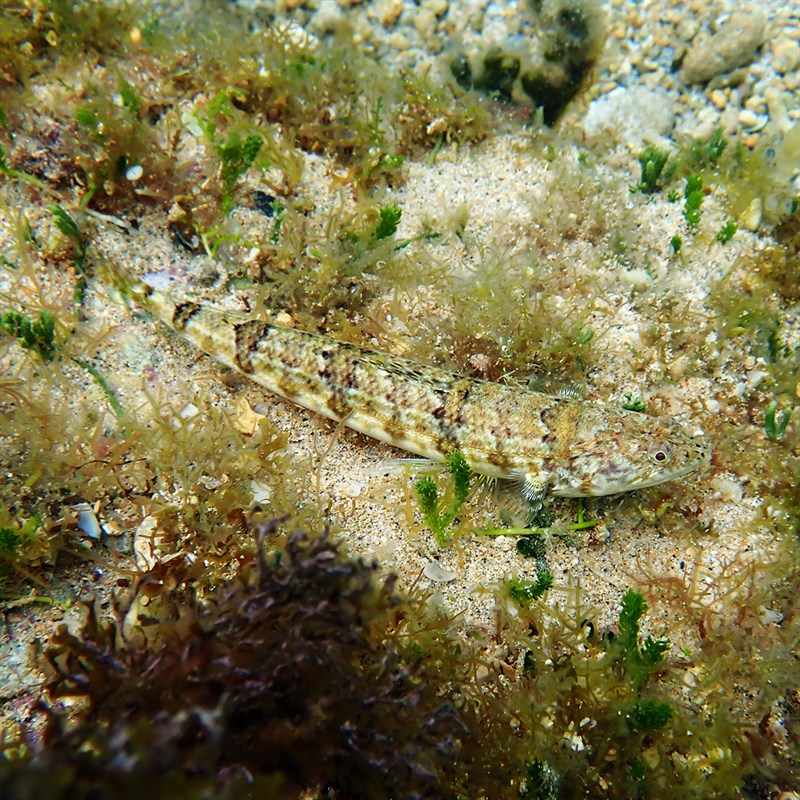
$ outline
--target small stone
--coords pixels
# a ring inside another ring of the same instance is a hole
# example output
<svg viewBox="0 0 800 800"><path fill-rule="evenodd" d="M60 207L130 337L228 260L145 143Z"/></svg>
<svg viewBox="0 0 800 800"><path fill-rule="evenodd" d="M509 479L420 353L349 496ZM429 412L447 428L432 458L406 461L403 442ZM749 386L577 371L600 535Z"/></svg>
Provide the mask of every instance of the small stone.
<svg viewBox="0 0 800 800"><path fill-rule="evenodd" d="M341 25L344 19L344 13L339 7L335 0L322 0L319 5L318 10L314 13L308 24L315 33L322 35L335 32L337 28Z"/></svg>
<svg viewBox="0 0 800 800"><path fill-rule="evenodd" d="M760 118L758 114L748 109L744 109L739 113L738 118L739 123L745 128L756 128L760 122Z"/></svg>
<svg viewBox="0 0 800 800"><path fill-rule="evenodd" d="M759 619L763 625L776 625L782 622L784 618L783 614L777 610L771 609L765 606L761 606L759 609Z"/></svg>
<svg viewBox="0 0 800 800"><path fill-rule="evenodd" d="M178 222L185 219L187 215L186 211L175 201L170 208L168 214L168 222Z"/></svg>
<svg viewBox="0 0 800 800"><path fill-rule="evenodd" d="M378 7L379 20L381 25L386 28L395 26L403 11L403 4L402 0L385 0Z"/></svg>
<svg viewBox="0 0 800 800"><path fill-rule="evenodd" d="M255 412L245 397L241 396L235 407L233 418L233 425L238 431L247 436L253 436L258 430L261 422L266 416Z"/></svg>
<svg viewBox="0 0 800 800"><path fill-rule="evenodd" d="M401 31L395 31L388 37L387 42L391 48L399 52L405 52L411 48L411 43L405 33Z"/></svg>
<svg viewBox="0 0 800 800"><path fill-rule="evenodd" d="M748 388L752 390L756 388L764 379L768 377L768 373L762 369L754 369L748 372L747 379Z"/></svg>
<svg viewBox="0 0 800 800"><path fill-rule="evenodd" d="M770 86L765 89L764 94L768 106L769 116L775 129L776 128L784 135L791 131L795 123L789 114L784 97L784 93L776 87Z"/></svg>
<svg viewBox="0 0 800 800"><path fill-rule="evenodd" d="M658 766L660 761L660 756L657 747L651 747L643 750L641 754L642 760L651 770L655 770Z"/></svg>
<svg viewBox="0 0 800 800"><path fill-rule="evenodd" d="M136 182L142 177L143 173L143 167L137 164L129 167L126 171L125 174L126 179L132 182Z"/></svg>
<svg viewBox="0 0 800 800"><path fill-rule="evenodd" d="M760 95L753 95L746 100L744 104L745 108L756 113L765 113L767 110L767 104L765 98Z"/></svg>
<svg viewBox="0 0 800 800"><path fill-rule="evenodd" d="M143 572L146 572L153 568L158 562L155 552L155 536L158 526L157 519L152 516L147 516L142 521L137 528L134 534L134 543L133 547L134 555L138 569Z"/></svg>
<svg viewBox="0 0 800 800"><path fill-rule="evenodd" d="M658 143L672 130L675 118L673 101L665 92L638 87L620 87L592 102L583 120L583 126L588 135L598 135L605 131L611 131L632 149L640 149L645 140Z"/></svg>
<svg viewBox="0 0 800 800"><path fill-rule="evenodd" d="M290 21L287 25L283 26L281 30L282 35L285 36L290 43L300 48L315 50L319 45L319 40L303 26L294 21Z"/></svg>
<svg viewBox="0 0 800 800"><path fill-rule="evenodd" d="M683 64L683 77L689 83L703 83L718 75L725 73L751 62L764 38L766 22L764 14L755 10L750 13L734 13L726 20L715 34L700 41L692 41L689 45Z"/></svg>
<svg viewBox="0 0 800 800"><path fill-rule="evenodd" d="M739 217L739 221L742 227L751 231L756 231L760 224L763 212L763 202L760 197L755 197L749 204Z"/></svg>
<svg viewBox="0 0 800 800"><path fill-rule="evenodd" d="M434 12L428 8L420 8L414 18L414 26L420 36L427 38L435 33L437 24L437 18Z"/></svg>
<svg viewBox="0 0 800 800"><path fill-rule="evenodd" d="M712 478L711 483L712 488L716 491L718 497L724 502L740 502L743 496L743 487L736 481L719 475Z"/></svg>
<svg viewBox="0 0 800 800"><path fill-rule="evenodd" d="M270 502L272 495L272 488L267 484L253 479L250 483L250 488L254 504L265 504Z"/></svg>
<svg viewBox="0 0 800 800"><path fill-rule="evenodd" d="M791 72L800 67L800 44L796 41L786 38L781 38L772 44L772 65L775 70L782 75Z"/></svg>
<svg viewBox="0 0 800 800"><path fill-rule="evenodd" d="M433 137L445 132L447 130L448 126L447 120L443 117L437 117L426 127L426 135Z"/></svg>
<svg viewBox="0 0 800 800"><path fill-rule="evenodd" d="M437 561L428 561L423 568L423 575L433 582L440 583L445 583L453 581L457 577L457 573L446 569L440 565Z"/></svg>
<svg viewBox="0 0 800 800"><path fill-rule="evenodd" d="M724 109L727 105L728 99L723 91L719 89L716 89L710 93L710 98L715 107L720 111Z"/></svg>
<svg viewBox="0 0 800 800"><path fill-rule="evenodd" d="M636 291L642 291L648 287L653 281L652 277L645 269L632 269L623 272L621 278L630 288Z"/></svg>
<svg viewBox="0 0 800 800"><path fill-rule="evenodd" d="M715 109L709 106L705 106L700 109L696 116L698 122L691 131L692 138L707 139L720 125L720 115Z"/></svg>
<svg viewBox="0 0 800 800"><path fill-rule="evenodd" d="M101 533L101 529L93 508L86 502L75 504L74 508L78 513L78 520L77 527L90 538L96 540L100 539Z"/></svg>
<svg viewBox="0 0 800 800"><path fill-rule="evenodd" d="M180 418L184 420L190 420L198 415L200 412L199 408L194 404L190 402L187 402L179 413Z"/></svg>
<svg viewBox="0 0 800 800"><path fill-rule="evenodd" d="M296 323L294 319L289 313L284 310L280 312L276 315L274 320L275 324L282 327L293 328L295 327Z"/></svg>
<svg viewBox="0 0 800 800"><path fill-rule="evenodd" d="M216 491L225 481L209 475L202 475L196 480L199 484L209 491Z"/></svg>
<svg viewBox="0 0 800 800"><path fill-rule="evenodd" d="M447 12L449 5L449 0L424 0L422 7L430 10L438 17L442 17Z"/></svg>

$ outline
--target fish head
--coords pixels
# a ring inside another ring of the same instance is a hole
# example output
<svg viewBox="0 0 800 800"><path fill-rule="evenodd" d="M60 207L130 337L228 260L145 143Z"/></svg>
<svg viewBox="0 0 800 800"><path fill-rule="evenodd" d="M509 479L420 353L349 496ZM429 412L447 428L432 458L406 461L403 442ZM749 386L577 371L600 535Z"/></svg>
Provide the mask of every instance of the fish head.
<svg viewBox="0 0 800 800"><path fill-rule="evenodd" d="M705 441L688 433L676 421L608 406L597 406L584 403L578 410L572 410L571 434L558 443L558 451L553 458L549 489L556 496L577 497L603 496L645 488L683 477L708 465L711 458L711 449Z"/></svg>

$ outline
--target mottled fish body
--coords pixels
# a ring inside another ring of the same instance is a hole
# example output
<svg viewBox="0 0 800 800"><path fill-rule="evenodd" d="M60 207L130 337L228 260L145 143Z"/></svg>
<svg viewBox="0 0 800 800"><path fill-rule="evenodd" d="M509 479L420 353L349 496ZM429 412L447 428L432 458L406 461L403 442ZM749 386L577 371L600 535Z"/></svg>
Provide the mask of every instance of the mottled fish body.
<svg viewBox="0 0 800 800"><path fill-rule="evenodd" d="M531 503L539 503L546 493L568 497L600 496L651 486L683 476L709 463L711 451L703 441L687 434L674 422L602 404L547 394L468 377L324 336L266 323L190 301L177 301L142 281L127 276L119 281L121 290L207 354L283 398L365 434L425 458L440 462L457 449L478 474L519 481Z"/></svg>

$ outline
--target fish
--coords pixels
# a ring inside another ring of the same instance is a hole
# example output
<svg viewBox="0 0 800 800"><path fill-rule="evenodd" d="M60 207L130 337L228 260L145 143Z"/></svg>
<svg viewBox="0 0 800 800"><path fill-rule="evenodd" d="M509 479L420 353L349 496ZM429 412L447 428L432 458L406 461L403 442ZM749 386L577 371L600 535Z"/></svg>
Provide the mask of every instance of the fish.
<svg viewBox="0 0 800 800"><path fill-rule="evenodd" d="M191 300L179 299L132 275L115 271L115 282L122 295L141 306L211 358L288 401L380 441L436 463L458 450L476 474L517 484L533 510L541 507L546 495L575 498L606 496L650 487L685 476L710 464L711 449L704 439L687 433L676 421L606 404L479 379L326 336L269 323L258 317L223 310Z"/></svg>

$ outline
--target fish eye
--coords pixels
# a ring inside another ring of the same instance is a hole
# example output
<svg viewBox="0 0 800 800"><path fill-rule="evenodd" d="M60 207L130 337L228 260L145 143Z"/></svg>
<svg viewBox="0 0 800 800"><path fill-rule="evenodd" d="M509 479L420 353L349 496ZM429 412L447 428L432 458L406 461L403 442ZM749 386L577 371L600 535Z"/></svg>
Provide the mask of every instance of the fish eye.
<svg viewBox="0 0 800 800"><path fill-rule="evenodd" d="M656 463L662 465L667 464L672 458L672 454L669 447L665 444L661 444L652 448L649 453L650 458Z"/></svg>

